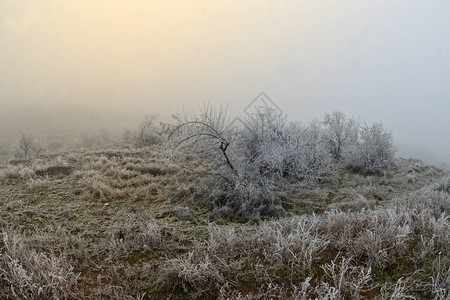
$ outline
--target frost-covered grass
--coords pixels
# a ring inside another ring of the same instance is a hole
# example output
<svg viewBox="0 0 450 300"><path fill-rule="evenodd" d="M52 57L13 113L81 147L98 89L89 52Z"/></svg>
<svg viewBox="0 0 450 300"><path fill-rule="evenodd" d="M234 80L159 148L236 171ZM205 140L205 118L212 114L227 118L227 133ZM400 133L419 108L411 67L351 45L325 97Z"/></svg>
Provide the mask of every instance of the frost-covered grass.
<svg viewBox="0 0 450 300"><path fill-rule="evenodd" d="M2 299L70 299L83 297L81 293L78 289L79 273L75 272L73 267L62 254L58 256L52 253L39 252L26 246L18 235L2 231L0 235L0 245L1 249L0 256L0 294Z"/></svg>
<svg viewBox="0 0 450 300"><path fill-rule="evenodd" d="M315 299L361 299L377 297L381 299L447 299L450 271L450 225L449 194L427 188L383 207L355 212L332 211L321 215L305 215L277 221L264 222L258 226L224 228L216 226L210 227L208 240L181 258L171 259L164 264L162 276L167 286L202 291L228 284L220 292L220 297L226 299ZM248 291L248 286L254 286L255 290Z"/></svg>
<svg viewBox="0 0 450 300"><path fill-rule="evenodd" d="M193 154L175 157L160 144L145 148L119 145L41 157L32 161L23 161L0 170L0 298L13 299L335 299L448 299L450 279L450 179L443 171L414 160L398 160L395 168L377 176L364 176L350 172L335 161L331 166L330 175L321 182L310 186L293 182L287 187L290 191L282 198L282 217L275 219L254 218L246 224L232 222L207 200L212 191L208 164Z"/></svg>

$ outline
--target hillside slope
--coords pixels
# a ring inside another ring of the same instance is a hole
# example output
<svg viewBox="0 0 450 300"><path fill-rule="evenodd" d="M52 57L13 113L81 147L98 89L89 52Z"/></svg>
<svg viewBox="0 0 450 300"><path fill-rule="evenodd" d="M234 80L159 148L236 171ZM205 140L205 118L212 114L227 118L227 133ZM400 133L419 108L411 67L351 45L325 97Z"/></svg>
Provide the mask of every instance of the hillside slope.
<svg viewBox="0 0 450 300"><path fill-rule="evenodd" d="M312 186L293 184L289 196L283 199L283 217L278 220L261 220L257 218L246 224L233 223L217 214L206 199L211 182L208 172L208 164L192 155L177 157L162 146L139 148L120 144L111 146L43 156L32 161L13 161L5 168L0 169L0 219L2 232L0 262L0 298L11 299L100 299L217 299L309 299L356 299L360 298L403 299L410 296L422 299L448 299L450 280L450 194L450 179L444 171L416 160L398 159L396 168L379 176L363 176L353 173L334 162L332 174L320 184Z"/></svg>

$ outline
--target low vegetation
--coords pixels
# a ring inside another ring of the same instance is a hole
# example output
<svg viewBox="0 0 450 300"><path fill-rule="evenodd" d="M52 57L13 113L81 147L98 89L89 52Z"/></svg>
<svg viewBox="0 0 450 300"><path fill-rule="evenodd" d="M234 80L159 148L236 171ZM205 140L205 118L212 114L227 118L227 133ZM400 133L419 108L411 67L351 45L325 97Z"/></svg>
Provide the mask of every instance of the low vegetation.
<svg viewBox="0 0 450 300"><path fill-rule="evenodd" d="M396 150L391 134L385 130L381 124L360 127L356 121L346 118L343 113L336 112L331 115L326 115L324 122L314 121L306 125L299 122L288 121L284 115L274 110L262 107L253 114L242 119L230 120L224 107L216 108L206 105L198 115L184 116L175 116L177 124L165 127L168 134L170 147L179 152L194 152L209 163L214 172L208 174L216 179L215 184L211 186L210 200L218 214L236 221L247 221L252 218L280 216L282 211L282 199L289 196L293 187L301 189L328 180L332 173L331 169L333 165L343 165L358 173L368 175L381 174L395 167L394 156Z"/></svg>
<svg viewBox="0 0 450 300"><path fill-rule="evenodd" d="M338 113L326 117L325 121L306 124L291 122L273 111L259 111L257 115L245 120L228 122L225 111L207 107L199 116L177 117L177 123L158 130L158 138L145 145L133 139L125 143L55 154L44 154L37 158L16 160L0 170L0 298L5 299L449 299L450 293L450 178L447 172L419 161L396 158L391 136L378 124L362 127Z"/></svg>

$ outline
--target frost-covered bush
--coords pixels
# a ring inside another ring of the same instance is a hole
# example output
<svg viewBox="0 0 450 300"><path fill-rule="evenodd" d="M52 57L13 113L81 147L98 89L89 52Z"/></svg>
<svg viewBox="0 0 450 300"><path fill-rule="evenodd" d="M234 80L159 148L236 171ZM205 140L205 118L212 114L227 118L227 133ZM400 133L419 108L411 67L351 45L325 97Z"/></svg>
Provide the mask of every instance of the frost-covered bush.
<svg viewBox="0 0 450 300"><path fill-rule="evenodd" d="M348 159L348 166L352 169L359 172L367 174L374 174L391 167L394 165L394 156L396 152L396 147L395 147L392 135L384 129L381 123L376 123L370 126L366 125L361 127L355 149Z"/></svg>
<svg viewBox="0 0 450 300"><path fill-rule="evenodd" d="M289 122L285 116L273 110L265 108L260 108L252 115L231 123L226 110L222 107L218 109L206 105L199 115L177 117L179 124L170 128L170 136L174 142L174 147L179 150L195 151L211 163L211 169L217 170L209 174L217 176L216 189L211 190L211 198L218 217L224 217L228 213L232 213L236 219L245 220L252 216L258 217L263 215L268 216L277 215L281 210L281 198L287 192L286 183L291 180L311 183L319 181L329 171L329 156L323 138L323 130L319 122L312 122L308 127L296 122Z"/></svg>
<svg viewBox="0 0 450 300"><path fill-rule="evenodd" d="M209 162L211 171L205 173L217 179L210 191L211 204L220 211L218 217L225 213L224 217L230 216L227 212L233 212L237 218L247 219L251 215L259 215L263 211L271 207L274 199L278 199L274 194L271 180L265 181L255 170L255 166L246 157L244 152L239 147L237 141L239 133L235 124L228 117L226 108L222 107L216 109L209 105L205 105L198 115L184 116L174 116L178 124L167 129L174 148L179 151L192 152ZM223 209L226 205L227 209Z"/></svg>
<svg viewBox="0 0 450 300"><path fill-rule="evenodd" d="M231 219L235 221L248 221L249 219L258 218L262 216L266 216L273 217L279 215L282 210L281 202L281 198L285 193L281 187L272 180L259 177L260 176L250 176L252 177L236 178L230 182L222 180L216 184L215 189L212 190L210 194L211 203L213 204L214 211L212 215L213 219Z"/></svg>
<svg viewBox="0 0 450 300"><path fill-rule="evenodd" d="M299 164L296 170L296 178L303 180L309 183L313 182L317 182L330 173L330 156L326 149L326 145L323 141L323 135L324 133L320 123L316 121L312 121L306 129L304 135L301 137L300 142L298 157Z"/></svg>
<svg viewBox="0 0 450 300"><path fill-rule="evenodd" d="M346 148L355 144L357 140L359 124L355 120L346 118L345 114L341 112L336 111L331 114L326 114L324 120L325 127L326 131L325 137L327 144L328 149L333 157L338 159L342 157L343 152Z"/></svg>
<svg viewBox="0 0 450 300"><path fill-rule="evenodd" d="M224 107L215 108L206 104L199 114L176 116L177 124L165 127L174 149L195 153L210 164L210 171L201 173L217 178L209 191L210 197L208 203L212 204L217 218L233 215L235 219L246 220L252 217L275 216L282 210L281 200L288 192L291 185L303 186L322 182L331 172L331 157L340 158L346 149L345 158L349 166L357 171L370 174L379 172L393 165L395 150L391 134L384 129L381 124L361 127L358 138L359 125L356 121L346 118L344 114L337 112L326 116L324 122L314 121L306 125L288 120L286 116L273 109L262 107L246 117L231 121Z"/></svg>
<svg viewBox="0 0 450 300"><path fill-rule="evenodd" d="M261 108L252 116L243 120L243 127L239 132L238 144L243 153L245 158L250 162L256 171L266 176L274 176L280 178L286 178L293 177L297 179L304 180L315 181L328 171L329 159L323 140L323 129L319 122L311 122L308 127L296 122L288 122L285 116L274 110Z"/></svg>
<svg viewBox="0 0 450 300"><path fill-rule="evenodd" d="M238 147L249 164L253 166L254 171L264 175L268 175L282 177L292 173L295 169L295 149L295 141L291 133L296 130L303 131L299 124L288 124L286 117L274 110L266 109L260 109L251 116L240 121L243 126L239 132L237 141Z"/></svg>

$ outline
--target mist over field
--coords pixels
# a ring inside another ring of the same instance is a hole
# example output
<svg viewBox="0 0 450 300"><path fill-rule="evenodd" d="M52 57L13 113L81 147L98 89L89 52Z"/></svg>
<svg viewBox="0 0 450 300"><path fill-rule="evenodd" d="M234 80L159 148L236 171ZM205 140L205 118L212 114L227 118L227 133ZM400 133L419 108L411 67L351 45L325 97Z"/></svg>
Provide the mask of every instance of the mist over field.
<svg viewBox="0 0 450 300"><path fill-rule="evenodd" d="M281 0L218 1L204 0L0 0L0 299L109 299L113 300L188 299L250 300L361 299L450 299L450 23L450 1L388 0L357 1Z"/></svg>
<svg viewBox="0 0 450 300"><path fill-rule="evenodd" d="M450 164L450 112L449 97L450 43L447 37L450 22L448 1L396 1L341 1L334 3L322 1L233 1L221 2L199 1L0 1L0 144L9 144L17 133L25 130L36 132L91 132L107 130L119 135L122 129L140 121L147 114L158 113L167 118L178 110L195 108L203 102L228 103L232 112L238 114L263 90L291 117L304 121L323 117L324 113L337 110L369 122L381 121L393 132L401 154L420 158L435 164Z"/></svg>

